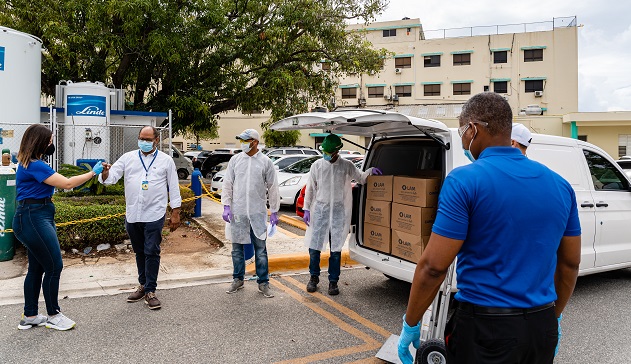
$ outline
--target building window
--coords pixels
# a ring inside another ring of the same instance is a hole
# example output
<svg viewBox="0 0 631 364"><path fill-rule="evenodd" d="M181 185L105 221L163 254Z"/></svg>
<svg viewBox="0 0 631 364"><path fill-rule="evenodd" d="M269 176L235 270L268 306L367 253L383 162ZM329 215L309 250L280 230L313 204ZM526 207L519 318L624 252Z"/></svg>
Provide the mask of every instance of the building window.
<svg viewBox="0 0 631 364"><path fill-rule="evenodd" d="M578 134L577 139L582 141L587 142L587 135L579 135Z"/></svg>
<svg viewBox="0 0 631 364"><path fill-rule="evenodd" d="M343 88L341 89L342 93L342 99L349 99L356 98L357 96L357 88Z"/></svg>
<svg viewBox="0 0 631 364"><path fill-rule="evenodd" d="M399 96L400 97L411 97L412 95L412 86L407 85L405 86L395 86L395 94Z"/></svg>
<svg viewBox="0 0 631 364"><path fill-rule="evenodd" d="M331 66L330 62L322 62L321 64L322 70L329 71L331 68Z"/></svg>
<svg viewBox="0 0 631 364"><path fill-rule="evenodd" d="M368 87L368 97L371 98L380 98L384 96L384 87L382 86L377 86L373 87Z"/></svg>
<svg viewBox="0 0 631 364"><path fill-rule="evenodd" d="M471 54L467 53L465 54L454 54L453 57L453 64L454 66L459 65L470 65L471 63Z"/></svg>
<svg viewBox="0 0 631 364"><path fill-rule="evenodd" d="M494 61L495 64L506 63L507 63L507 51L499 51L493 53Z"/></svg>
<svg viewBox="0 0 631 364"><path fill-rule="evenodd" d="M527 93L531 93L537 91L543 91L543 80L526 80L525 83L525 92Z"/></svg>
<svg viewBox="0 0 631 364"><path fill-rule="evenodd" d="M383 37L395 37L396 35L396 29L390 29L386 30L383 30Z"/></svg>
<svg viewBox="0 0 631 364"><path fill-rule="evenodd" d="M434 55L430 56L424 56L424 67L439 67L440 65L440 55Z"/></svg>
<svg viewBox="0 0 631 364"><path fill-rule="evenodd" d="M411 68L412 62L412 57L401 57L399 58L395 58L395 67L398 68Z"/></svg>
<svg viewBox="0 0 631 364"><path fill-rule="evenodd" d="M470 95L471 93L471 84L469 83L456 83L454 84L453 85L453 95Z"/></svg>
<svg viewBox="0 0 631 364"><path fill-rule="evenodd" d="M430 85L424 85L424 96L440 96L440 91L441 85L439 84L432 84Z"/></svg>
<svg viewBox="0 0 631 364"><path fill-rule="evenodd" d="M506 81L499 81L493 83L494 92L497 93L508 93L508 82Z"/></svg>
<svg viewBox="0 0 631 364"><path fill-rule="evenodd" d="M619 157L621 157L626 156L631 154L631 135L627 134L619 134Z"/></svg>
<svg viewBox="0 0 631 364"><path fill-rule="evenodd" d="M543 60L543 49L533 49L529 50L524 50L524 62L544 61Z"/></svg>

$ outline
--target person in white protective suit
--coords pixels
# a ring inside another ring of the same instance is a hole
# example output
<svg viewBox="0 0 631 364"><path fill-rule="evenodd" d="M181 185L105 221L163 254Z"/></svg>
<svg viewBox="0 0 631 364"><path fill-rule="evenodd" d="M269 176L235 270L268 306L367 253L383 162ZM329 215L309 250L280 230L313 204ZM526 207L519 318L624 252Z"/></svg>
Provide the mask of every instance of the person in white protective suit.
<svg viewBox="0 0 631 364"><path fill-rule="evenodd" d="M315 162L311 167L304 200L304 220L307 226L305 238L305 245L309 248L310 260L309 269L311 277L307 285L307 292L315 292L319 283L320 267L320 255L328 240L330 245L329 268L328 267L329 281L328 295L339 295L338 281L341 267L341 251L349 232L352 212L352 194L351 179L364 184L369 174L382 174L378 168L371 168L362 173L353 163L339 156L339 151L343 145L339 137L334 134L329 134L324 140L320 148L323 154L323 158Z"/></svg>
<svg viewBox="0 0 631 364"><path fill-rule="evenodd" d="M268 199L271 212L270 223L274 227L278 222L278 212L280 205L280 201L276 171L271 160L258 150L260 135L255 129L247 129L235 138L240 141L242 152L230 159L223 183L222 200L224 207L223 218L227 223L227 236L232 243L233 281L227 293L234 293L244 287L245 266L244 251L244 245L252 243L254 245L257 280L259 291L267 298L273 297L269 287L269 269L266 245L267 231L267 203Z"/></svg>

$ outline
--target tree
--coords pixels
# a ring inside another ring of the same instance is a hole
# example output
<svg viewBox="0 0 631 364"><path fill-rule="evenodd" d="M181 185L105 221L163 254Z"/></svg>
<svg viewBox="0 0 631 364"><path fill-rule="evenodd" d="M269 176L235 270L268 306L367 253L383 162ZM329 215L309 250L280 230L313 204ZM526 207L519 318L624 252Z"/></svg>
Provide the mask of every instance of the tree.
<svg viewBox="0 0 631 364"><path fill-rule="evenodd" d="M192 125L206 125L209 132L216 132L216 118L225 111L271 110L271 120L277 120L287 115L306 111L310 104L328 105L339 76L378 71L387 52L373 49L360 32L347 32L346 21L353 19L371 21L384 8L386 0L231 0L178 0L170 1L148 0L6 0L0 4L0 24L40 37L45 47L42 70L42 92L54 96L55 85L61 80L86 81L102 81L130 91L128 100L132 110L174 110L174 132L182 134ZM331 71L325 71L314 66L322 60L332 63Z"/></svg>
<svg viewBox="0 0 631 364"><path fill-rule="evenodd" d="M262 136L265 142L265 147L295 146L299 139L301 135L300 131L296 130L288 131L277 131L267 128L264 132Z"/></svg>

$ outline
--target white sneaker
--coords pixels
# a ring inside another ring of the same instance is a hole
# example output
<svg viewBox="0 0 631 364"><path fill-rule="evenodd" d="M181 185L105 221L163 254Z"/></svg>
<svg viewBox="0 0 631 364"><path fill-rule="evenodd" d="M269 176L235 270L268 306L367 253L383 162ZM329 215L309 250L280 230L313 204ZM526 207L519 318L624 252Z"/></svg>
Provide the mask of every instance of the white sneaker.
<svg viewBox="0 0 631 364"><path fill-rule="evenodd" d="M58 313L57 315L49 317L46 324L46 328L50 328L58 330L63 331L69 330L75 327L76 323L72 320L65 316L61 313Z"/></svg>
<svg viewBox="0 0 631 364"><path fill-rule="evenodd" d="M29 318L30 317L25 317L23 313L18 328L20 330L24 330L29 329L35 326L42 326L46 325L48 318L49 317L39 314L37 316Z"/></svg>

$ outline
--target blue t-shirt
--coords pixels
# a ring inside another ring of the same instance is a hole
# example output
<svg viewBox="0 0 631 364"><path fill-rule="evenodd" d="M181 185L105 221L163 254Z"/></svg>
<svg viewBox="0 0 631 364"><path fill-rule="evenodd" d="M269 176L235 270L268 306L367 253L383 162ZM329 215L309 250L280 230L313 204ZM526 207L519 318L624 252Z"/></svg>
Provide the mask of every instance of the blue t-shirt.
<svg viewBox="0 0 631 364"><path fill-rule="evenodd" d="M41 160L38 160L30 162L27 168L25 168L19 163L16 173L16 185L17 195L16 200L20 201L28 198L33 199L40 199L52 196L55 188L42 182L52 175L56 172L50 167L50 166Z"/></svg>
<svg viewBox="0 0 631 364"><path fill-rule="evenodd" d="M457 257L457 284L459 291L454 297L460 301L491 307L531 308L549 303L557 299L554 284L558 247L563 236L579 236L581 232L575 193L567 181L544 165L526 158L518 149L510 147L493 147L485 149L475 163L454 169L446 178L439 196L438 212L432 231L442 236L464 241Z"/></svg>

